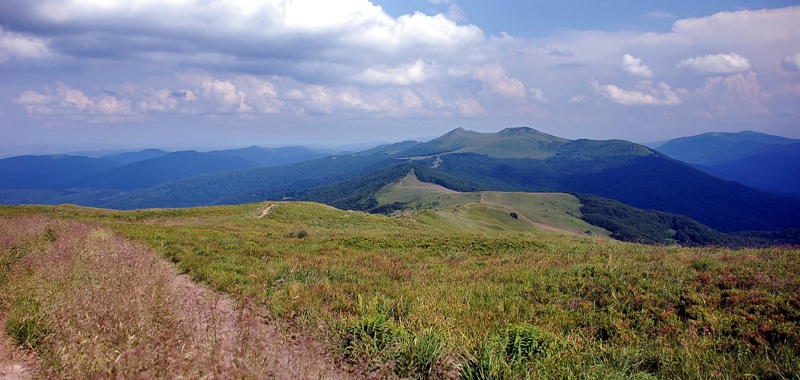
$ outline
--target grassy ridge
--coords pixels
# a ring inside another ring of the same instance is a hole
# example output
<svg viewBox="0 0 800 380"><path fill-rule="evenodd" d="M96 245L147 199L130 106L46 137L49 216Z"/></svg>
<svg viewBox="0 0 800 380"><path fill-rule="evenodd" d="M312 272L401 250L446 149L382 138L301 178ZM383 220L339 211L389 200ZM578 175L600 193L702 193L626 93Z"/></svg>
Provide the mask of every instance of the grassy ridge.
<svg viewBox="0 0 800 380"><path fill-rule="evenodd" d="M549 193L497 192L492 191L474 192L457 192L435 184L420 181L413 170L407 176L395 183L386 186L374 195L378 205L396 205L395 214L412 213L414 219L447 232L482 231L531 231L547 228L573 233L587 233L608 236L609 232L587 223L581 219L581 203L575 196L567 194Z"/></svg>
<svg viewBox="0 0 800 380"><path fill-rule="evenodd" d="M73 208L1 208L6 213L38 213L94 221L155 249L197 280L236 297L253 299L269 307L275 315L315 330L321 325L329 343L341 358L378 375L420 378L445 378L454 373L464 378L689 378L792 377L800 370L800 251L789 249L732 250L715 248L689 248L638 245L594 237L545 232L442 232L407 218L391 218L357 212L347 212L312 203L279 203L266 217L258 219L264 204L192 209L119 212Z"/></svg>

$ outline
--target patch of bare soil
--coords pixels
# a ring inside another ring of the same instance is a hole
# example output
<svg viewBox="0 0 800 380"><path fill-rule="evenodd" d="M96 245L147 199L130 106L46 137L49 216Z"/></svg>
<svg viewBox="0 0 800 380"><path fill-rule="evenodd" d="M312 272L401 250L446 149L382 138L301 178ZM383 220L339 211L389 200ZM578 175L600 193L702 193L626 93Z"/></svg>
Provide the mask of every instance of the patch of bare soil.
<svg viewBox="0 0 800 380"><path fill-rule="evenodd" d="M271 204L263 210L261 214L256 218L260 218L258 219L265 217L273 208L277 206L277 204Z"/></svg>
<svg viewBox="0 0 800 380"><path fill-rule="evenodd" d="M308 336L300 336L283 327L281 323L269 317L267 312L258 306L246 302L237 308L232 301L192 281L184 275L174 275L173 284L184 301L181 305L181 312L189 323L196 328L197 339L215 339L213 346L218 351L215 356L220 360L221 366L218 370L219 378L240 377L272 378L277 379L347 379L354 378L351 374L338 367L331 356L326 354L323 346Z"/></svg>
<svg viewBox="0 0 800 380"><path fill-rule="evenodd" d="M4 334L0 334L0 379L7 380L26 380L32 378L36 364L36 360L28 354L16 348L10 338ZM6 318L0 318L0 327L4 326Z"/></svg>

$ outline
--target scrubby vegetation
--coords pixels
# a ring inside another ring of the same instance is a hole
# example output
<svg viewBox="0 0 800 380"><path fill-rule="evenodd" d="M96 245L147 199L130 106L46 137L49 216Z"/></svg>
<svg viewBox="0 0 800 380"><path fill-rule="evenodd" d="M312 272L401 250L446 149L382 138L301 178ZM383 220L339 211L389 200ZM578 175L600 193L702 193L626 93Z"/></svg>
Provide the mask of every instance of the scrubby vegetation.
<svg viewBox="0 0 800 380"><path fill-rule="evenodd" d="M443 234L437 229L411 220L338 210L313 203L279 203L266 217L258 219L264 204L178 210L152 210L117 212L66 207L28 207L2 208L2 214L42 214L97 224L152 248L194 279L234 298L265 305L274 315L306 331L318 331L338 358L378 377L447 378L796 378L800 370L800 250L784 248L751 249L689 248L622 243L601 237L547 232L455 232ZM19 296L36 302L4 304L11 315L36 305L49 305L53 300ZM5 324L6 332L36 340L29 331L48 331L32 323L31 328ZM4 243L4 252L19 252L19 243ZM47 244L45 230L35 233L37 244ZM6 261L21 262L11 253Z"/></svg>

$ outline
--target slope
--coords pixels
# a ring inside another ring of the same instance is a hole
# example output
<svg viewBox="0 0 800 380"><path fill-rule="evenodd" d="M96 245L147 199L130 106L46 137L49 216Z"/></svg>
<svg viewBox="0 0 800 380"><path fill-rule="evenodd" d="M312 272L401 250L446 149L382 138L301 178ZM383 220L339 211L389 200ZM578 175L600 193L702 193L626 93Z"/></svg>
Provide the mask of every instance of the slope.
<svg viewBox="0 0 800 380"><path fill-rule="evenodd" d="M800 226L800 202L751 189L736 183L718 179L682 163L656 154L645 156L613 156L591 160L574 159L566 157L556 157L546 160L516 159L504 159L468 154L450 154L442 156L438 170L458 178L468 178L485 190L540 192L569 192L593 194L612 199L643 209L652 209L686 216L712 228L725 232L749 230L778 230Z"/></svg>
<svg viewBox="0 0 800 380"><path fill-rule="evenodd" d="M365 156L343 155L327 157L278 167L261 167L231 172L212 173L162 184L151 188L133 191L94 201L89 205L119 209L128 209L162 207L192 207L206 205L235 204L274 199L282 199L297 192L364 175L398 163L394 160L388 159L381 155Z"/></svg>
<svg viewBox="0 0 800 380"><path fill-rule="evenodd" d="M721 180L641 145L621 140L569 140L549 137L529 128L509 128L497 133L478 133L457 129L441 137L397 154L402 157L413 157L425 154L436 162L430 169L470 182L482 190L541 192L570 192L592 194L617 200L635 207L662 211L686 216L712 228L725 232L749 230L779 230L800 226L800 202L787 198L763 193L735 183ZM495 147L503 147L509 136L513 136L517 145L529 148L509 153Z"/></svg>
<svg viewBox="0 0 800 380"><path fill-rule="evenodd" d="M257 218L268 204L123 212L73 207L0 207L0 220L32 214L87 221L151 248L193 279L223 294L267 309L266 320L283 320L300 331L319 333L336 360L356 365L358 378L522 378L534 376L544 378L736 378L748 373L755 378L792 378L800 367L800 259L800 250L782 247L759 250L647 246L582 235L538 231L519 233L496 231L447 233L412 220L344 211L317 204L281 201L264 218ZM22 250L23 244L3 239L4 255L22 252L48 253L49 249ZM11 305L11 313L22 316L37 305ZM42 242L54 237L45 224L38 224ZM92 271L49 286L84 280ZM111 354L104 363L120 366ZM39 312L50 312L49 303L42 303ZM175 330L163 327L159 331L171 335ZM89 249L83 253L94 254L107 250ZM75 364L67 359L57 364Z"/></svg>
<svg viewBox="0 0 800 380"><path fill-rule="evenodd" d="M131 152L127 152L101 157L107 160L119 163L124 165L131 164L137 162L159 157L169 154L170 152L165 151L160 149L147 149L139 151Z"/></svg>
<svg viewBox="0 0 800 380"><path fill-rule="evenodd" d="M127 165L96 173L74 180L69 183L71 187L94 189L106 189L129 190L149 188L164 183L209 173L247 169L261 166L257 163L238 157L226 157L192 151L183 151L157 156L157 157L136 162Z"/></svg>
<svg viewBox="0 0 800 380"><path fill-rule="evenodd" d="M438 138L398 153L402 157L427 156L458 152L468 152L496 157L513 158L546 158L555 155L557 148L570 140L553 136L525 127L508 128L496 133L481 133L458 128Z"/></svg>
<svg viewBox="0 0 800 380"><path fill-rule="evenodd" d="M737 160L755 154L764 152L776 147L793 143L798 140L751 131L743 131L736 133L714 132L674 139L667 142L657 147L658 151L678 160L693 164L710 165L716 165Z"/></svg>
<svg viewBox="0 0 800 380"><path fill-rule="evenodd" d="M251 146L246 148L210 151L209 154L228 157L239 157L251 161L253 161L265 166L277 166L286 165L319 158L326 156L326 154L320 153L308 148L300 146L295 146L272 148L268 148L257 146Z"/></svg>
<svg viewBox="0 0 800 380"><path fill-rule="evenodd" d="M732 161L714 165L695 165L700 169L710 174L721 178L738 182L749 187L778 194L783 194L800 197L800 142L784 145L776 146L762 152Z"/></svg>
<svg viewBox="0 0 800 380"><path fill-rule="evenodd" d="M420 181L413 170L398 182L386 186L377 193L375 197L379 205L402 204L394 214L399 215L407 215L413 219L448 232L461 231L529 231L542 229L570 233L584 233L608 235L607 231L593 226L580 219L580 202L573 195L549 193L458 192L439 185Z"/></svg>
<svg viewBox="0 0 800 380"><path fill-rule="evenodd" d="M107 160L78 156L61 155L43 156L33 156L27 155L8 158L0 160L0 189L62 189L69 186L68 183L82 177L105 170L119 167L120 164Z"/></svg>

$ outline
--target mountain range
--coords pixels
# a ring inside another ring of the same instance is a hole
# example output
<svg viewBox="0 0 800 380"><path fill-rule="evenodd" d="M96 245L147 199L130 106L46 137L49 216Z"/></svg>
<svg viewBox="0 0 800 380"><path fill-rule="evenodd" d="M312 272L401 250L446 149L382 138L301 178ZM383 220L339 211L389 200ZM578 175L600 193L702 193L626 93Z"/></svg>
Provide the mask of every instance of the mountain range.
<svg viewBox="0 0 800 380"><path fill-rule="evenodd" d="M493 133L479 133L459 128L425 143L410 141L385 145L360 152L328 156L302 147L272 148L251 147L242 149L201 153L148 150L98 158L70 156L22 156L0 160L0 203L71 203L89 206L121 209L231 204L291 198L321 202L341 208L380 212L401 208L403 204L380 204L375 196L385 187L400 180L413 171L420 180L460 191L564 192L599 196L631 207L682 216L722 232L747 231L775 231L800 227L800 200L779 194L769 193L728 180L721 173L726 164L731 172L742 173L734 167L747 167L739 161L760 159L767 163L772 155L779 155L778 162L799 162L792 153L797 149L791 140L753 133L731 136L723 134L673 140L654 149L623 140L569 140L520 126ZM719 145L714 155L706 155L691 164L676 159L690 155L696 148L709 152L713 144ZM734 141L736 154L722 147L720 137ZM794 183L784 178L782 192L790 192ZM791 171L792 164L777 165L774 157L772 164Z"/></svg>
<svg viewBox="0 0 800 380"><path fill-rule="evenodd" d="M770 135L752 131L745 131L736 133L708 133L674 139L655 147L658 151L678 160L686 162L710 174L720 178L738 182L749 187L777 194L800 197L800 140Z"/></svg>

